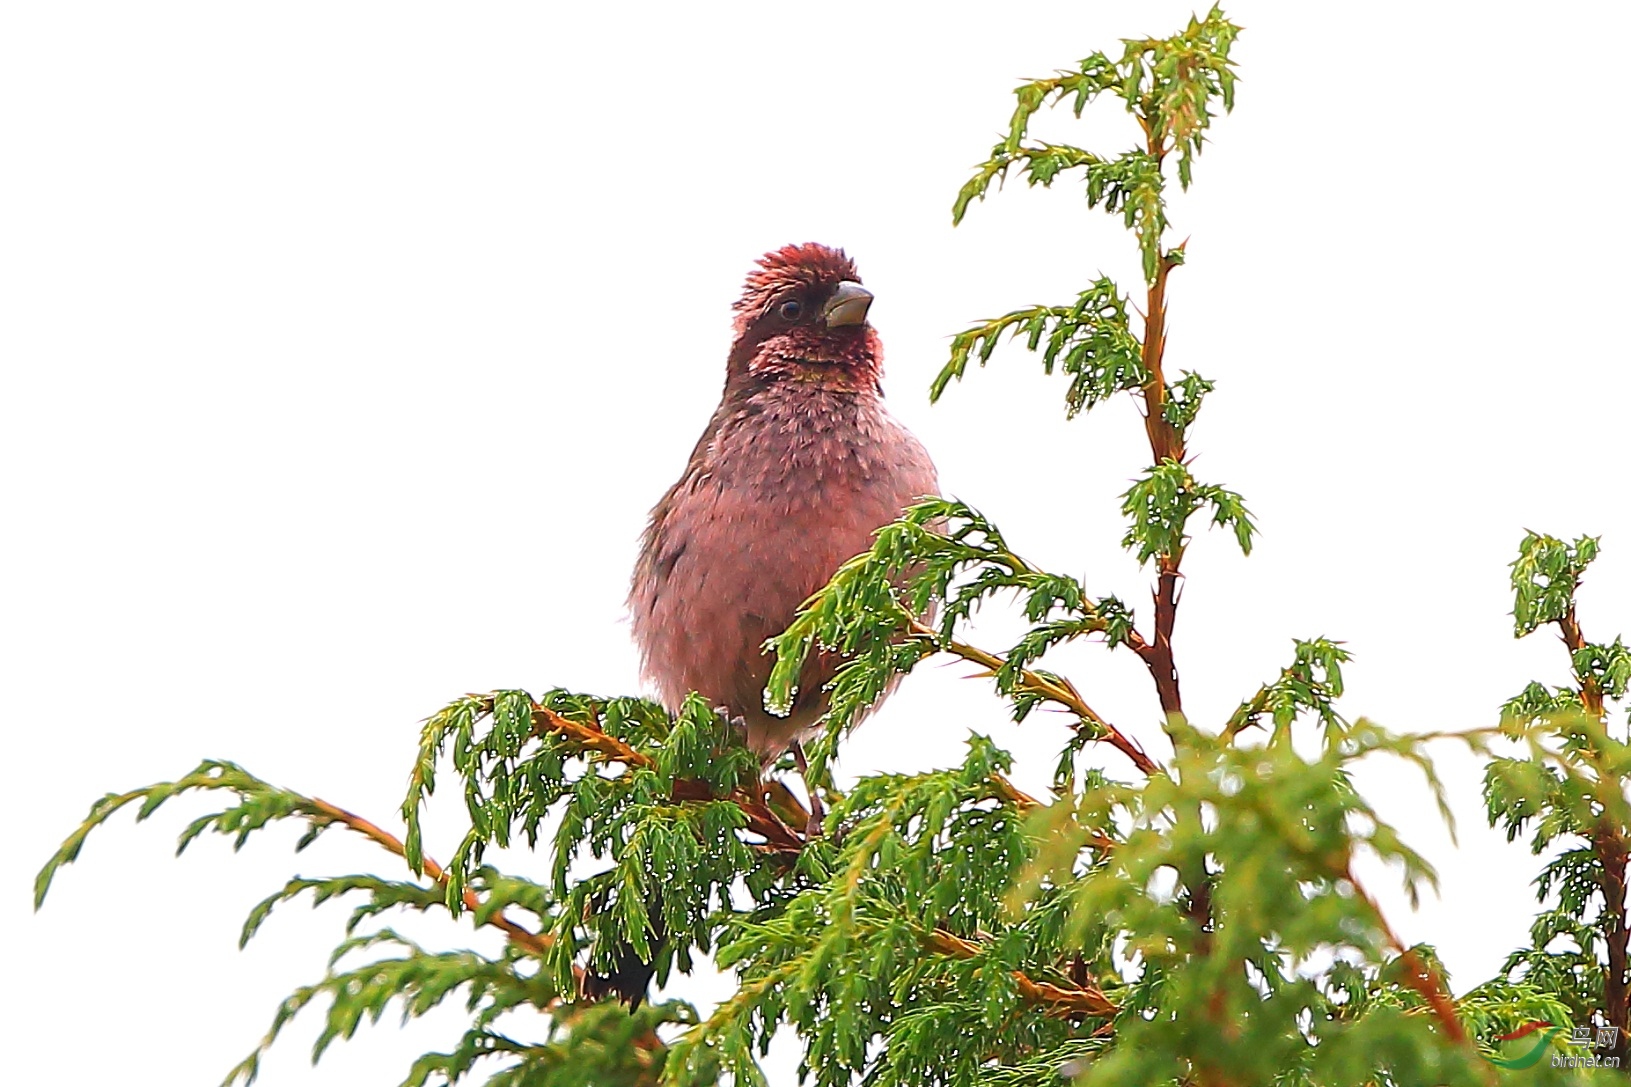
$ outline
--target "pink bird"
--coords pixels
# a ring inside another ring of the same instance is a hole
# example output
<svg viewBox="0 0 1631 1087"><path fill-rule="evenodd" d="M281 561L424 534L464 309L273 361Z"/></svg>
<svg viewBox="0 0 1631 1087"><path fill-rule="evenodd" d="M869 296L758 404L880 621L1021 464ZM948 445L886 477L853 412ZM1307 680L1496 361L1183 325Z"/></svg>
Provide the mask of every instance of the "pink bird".
<svg viewBox="0 0 1631 1087"><path fill-rule="evenodd" d="M826 707L822 689L842 662L835 653L813 654L801 674L791 714L781 718L766 711L762 694L773 662L761 646L792 623L799 605L827 581L843 561L870 547L875 530L897 518L905 507L937 492L936 471L924 447L885 410L880 385L882 354L879 338L866 319L873 295L862 286L854 263L842 251L807 243L787 246L760 258L737 302L723 395L680 478L653 509L633 578L628 602L645 675L671 711L693 690L745 723L748 745L768 762L809 733Z"/></svg>
<svg viewBox="0 0 1631 1087"><path fill-rule="evenodd" d="M853 262L840 250L809 244L785 247L762 257L737 302L723 395L680 478L653 509L632 580L629 603L644 675L673 712L693 690L745 726L747 743L766 762L796 746L826 710L825 686L843 660L833 653L812 654L799 677L792 713L782 718L765 710L763 692L773 662L762 643L789 627L801 603L827 582L842 562L870 547L874 531L897 518L906 506L937 491L936 470L922 445L887 413L881 398L881 343L866 318L873 295L862 286ZM634 1008L643 998L655 967L623 947L608 974L586 973L582 988L586 999L618 993ZM662 940L661 918L652 918L651 935ZM820 819L812 794L812 826Z"/></svg>

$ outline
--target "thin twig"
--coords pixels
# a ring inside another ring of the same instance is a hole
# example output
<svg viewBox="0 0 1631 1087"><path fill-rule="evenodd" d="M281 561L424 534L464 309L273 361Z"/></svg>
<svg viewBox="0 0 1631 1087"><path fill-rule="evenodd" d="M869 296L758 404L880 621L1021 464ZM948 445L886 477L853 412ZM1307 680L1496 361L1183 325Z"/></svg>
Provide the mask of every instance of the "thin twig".
<svg viewBox="0 0 1631 1087"><path fill-rule="evenodd" d="M1349 865L1343 871L1342 875L1371 910L1381 929L1385 942L1398 953L1400 965L1404 968L1406 984L1420 995L1436 1017L1450 1039L1459 1043L1468 1044L1468 1037L1441 976L1427 965L1414 950L1404 945L1389 923L1379 905L1360 884Z"/></svg>
<svg viewBox="0 0 1631 1087"><path fill-rule="evenodd" d="M1571 672L1573 669L1573 655L1587 645L1572 603L1566 613L1555 621L1571 657ZM1580 693L1582 704L1588 714L1601 718L1605 711L1603 690L1594 676L1580 675L1576 671L1576 677L1581 683Z"/></svg>
<svg viewBox="0 0 1631 1087"><path fill-rule="evenodd" d="M724 798L715 797L704 783L690 780L675 781L675 799L700 800L724 799L735 804L744 812L749 829L762 837L773 852L796 854L802 850L805 841L771 810L762 797L737 788ZM653 759L596 726L574 721L534 701L531 708L536 732L553 732L565 737L581 748L598 753L609 760L640 768L655 767ZM483 712L491 712L491 698L483 700Z"/></svg>
<svg viewBox="0 0 1631 1087"><path fill-rule="evenodd" d="M1627 922L1627 867L1631 852L1616 822L1604 817L1588 837L1600 868L1599 888L1604 898L1603 925L1608 968L1604 978L1604 1015L1617 1028L1615 1053L1623 1058L1628 1044L1627 1032L1631 1025L1631 997L1627 979L1631 928ZM1579 696L1585 712L1600 723L1605 715L1604 691L1596 676L1581 673L1573 664L1573 657L1587 644L1572 601L1564 615L1555 621L1571 659L1571 671L1579 683Z"/></svg>
<svg viewBox="0 0 1631 1087"><path fill-rule="evenodd" d="M1059 1018L1078 1015L1106 1018L1115 1016L1120 1010L1102 991L1090 983L1084 986L1065 986L1033 979L1022 971L1014 970L1013 974L1021 996L1029 1002L1044 1006L1047 1016ZM980 944L959 937L943 929L937 928L922 936L922 944L931 951L961 959L973 958L984 952Z"/></svg>
<svg viewBox="0 0 1631 1087"><path fill-rule="evenodd" d="M317 798L311 798L310 802L315 809L328 819L364 836L398 857L405 857L405 848L401 840L373 823L344 809ZM531 932L507 918L502 909L497 909L487 918L486 923L504 932L512 942L531 954L543 956L554 942L552 936ZM437 884L445 888L448 882L446 871L435 861L427 856L422 858L423 872ZM466 885L462 896L465 907L476 915L482 904L475 891Z"/></svg>
<svg viewBox="0 0 1631 1087"><path fill-rule="evenodd" d="M1020 790L1003 774L994 772L991 779L999 798L1013 803L1020 812L1027 813L1048 805Z"/></svg>
<svg viewBox="0 0 1631 1087"><path fill-rule="evenodd" d="M1020 688L1062 705L1073 712L1084 724L1092 726L1103 734L1093 738L1109 744L1127 756L1139 770L1147 774L1155 774L1160 767L1140 747L1091 708L1070 682L1062 677L1049 677L1023 668L1020 672ZM938 632L913 618L910 629L913 634L930 639L944 651L978 664L994 673L1006 663L1003 657L953 639L941 643Z"/></svg>
<svg viewBox="0 0 1631 1087"><path fill-rule="evenodd" d="M990 779L998 798L1013 803L1022 815L1050 805L1021 791L1003 774L994 771ZM1102 851L1109 851L1118 847L1117 842L1098 830L1089 830L1087 834L1087 843Z"/></svg>
<svg viewBox="0 0 1631 1087"><path fill-rule="evenodd" d="M1167 420L1164 413L1168 392L1163 373L1167 315L1166 292L1169 271L1182 261L1183 245L1160 255L1154 276L1148 285L1141 359L1147 380L1139 392L1144 402L1145 427L1154 464L1158 466L1168 459L1182 462L1186 454L1183 432ZM1176 553L1159 556L1158 583L1153 593L1155 609L1155 632L1148 644L1138 650L1155 682L1163 711L1170 716L1183 714L1180 686L1171 643L1178 601L1182 547ZM1142 116L1138 117L1146 135L1147 150L1159 171L1169 150L1166 137L1161 128Z"/></svg>

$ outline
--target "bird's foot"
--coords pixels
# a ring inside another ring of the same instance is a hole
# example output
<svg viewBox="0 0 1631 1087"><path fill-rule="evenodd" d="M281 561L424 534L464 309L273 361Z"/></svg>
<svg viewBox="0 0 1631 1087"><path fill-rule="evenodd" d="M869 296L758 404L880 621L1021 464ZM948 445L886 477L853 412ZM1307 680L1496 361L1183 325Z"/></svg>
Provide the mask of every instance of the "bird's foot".
<svg viewBox="0 0 1631 1087"><path fill-rule="evenodd" d="M743 746L747 746L748 730L744 716L732 716L727 706L716 706L713 711L725 722L728 732L737 743Z"/></svg>
<svg viewBox="0 0 1631 1087"><path fill-rule="evenodd" d="M805 837L810 839L821 836L825 817L824 807L816 789L809 779L807 759L800 743L795 740L790 748L800 774L804 781L809 801L809 816L805 829Z"/></svg>
<svg viewBox="0 0 1631 1087"><path fill-rule="evenodd" d="M825 816L824 807L819 797L812 791L810 795L810 815L805 828L805 836L807 840L822 836Z"/></svg>

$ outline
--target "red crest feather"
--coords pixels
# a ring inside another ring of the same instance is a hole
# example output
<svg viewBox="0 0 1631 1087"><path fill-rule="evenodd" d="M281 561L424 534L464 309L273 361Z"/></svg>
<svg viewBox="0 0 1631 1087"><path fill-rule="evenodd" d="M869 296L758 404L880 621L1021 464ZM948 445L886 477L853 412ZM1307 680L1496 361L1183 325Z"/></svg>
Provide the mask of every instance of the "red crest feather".
<svg viewBox="0 0 1631 1087"><path fill-rule="evenodd" d="M772 294L789 286L833 286L844 281L860 282L860 278L854 262L841 250L814 243L805 243L801 245L788 245L762 256L747 277L742 297L732 307L739 313L752 313L761 310Z"/></svg>

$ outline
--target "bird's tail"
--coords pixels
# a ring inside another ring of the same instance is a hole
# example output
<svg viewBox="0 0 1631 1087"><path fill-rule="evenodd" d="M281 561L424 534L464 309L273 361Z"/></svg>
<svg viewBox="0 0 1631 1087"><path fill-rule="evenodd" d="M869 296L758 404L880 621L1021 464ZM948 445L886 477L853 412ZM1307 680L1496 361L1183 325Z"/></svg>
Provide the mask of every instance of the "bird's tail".
<svg viewBox="0 0 1631 1087"><path fill-rule="evenodd" d="M580 998L586 1001L598 1001L613 998L626 1003L632 1013L646 998L650 984L657 971L657 962L664 957L663 941L665 936L661 915L654 910L648 920L653 956L649 963L625 942L611 949L612 964L609 969L597 970L592 966L582 974L579 989Z"/></svg>
<svg viewBox="0 0 1631 1087"><path fill-rule="evenodd" d="M637 1009L646 998L650 982L656 971L655 963L646 963L630 948L622 948L613 968L603 973L591 970L584 973L580 986L580 996L585 1001L597 1001L613 998L626 1003L631 1012Z"/></svg>

